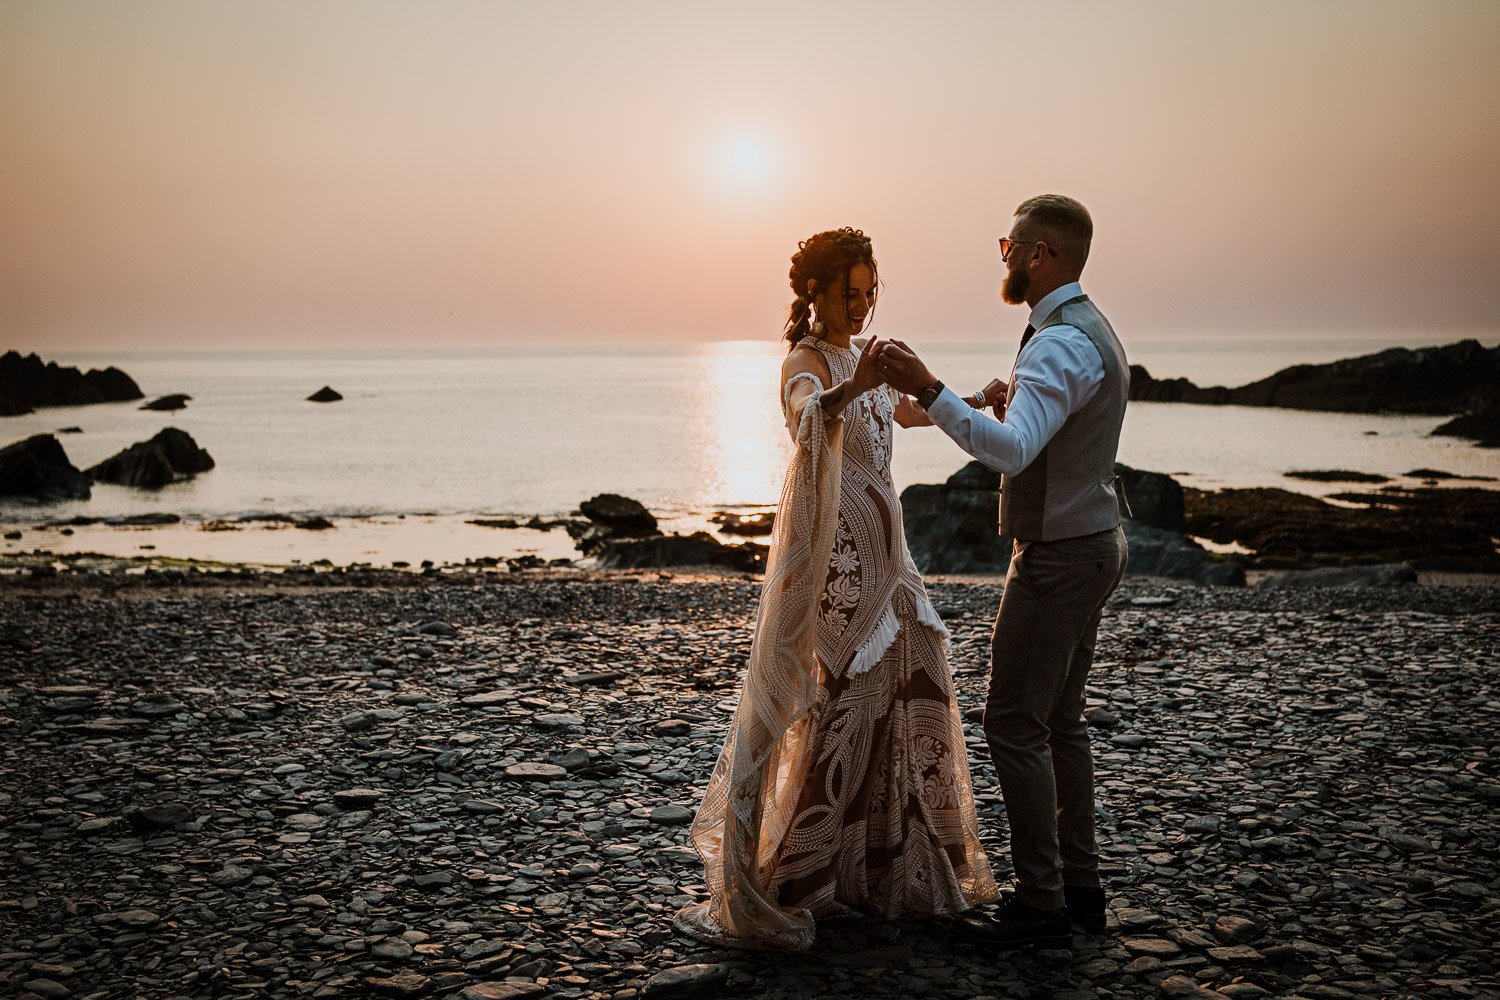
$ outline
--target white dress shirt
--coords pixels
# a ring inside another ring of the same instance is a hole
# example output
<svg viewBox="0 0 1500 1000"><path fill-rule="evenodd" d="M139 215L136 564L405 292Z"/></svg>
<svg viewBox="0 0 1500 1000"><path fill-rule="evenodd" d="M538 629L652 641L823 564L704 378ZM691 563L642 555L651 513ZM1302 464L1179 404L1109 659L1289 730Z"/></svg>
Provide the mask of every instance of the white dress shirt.
<svg viewBox="0 0 1500 1000"><path fill-rule="evenodd" d="M1002 423L986 410L975 410L947 386L927 411L931 419L966 452L989 467L1009 476L1019 473L1032 462L1069 417L1093 397L1105 377L1104 363L1096 346L1080 329L1064 323L1038 330L1019 353L1012 375L1014 392ZM1042 322L1062 303L1083 294L1080 284L1075 282L1060 286L1038 302L1028 318L1033 328Z"/></svg>

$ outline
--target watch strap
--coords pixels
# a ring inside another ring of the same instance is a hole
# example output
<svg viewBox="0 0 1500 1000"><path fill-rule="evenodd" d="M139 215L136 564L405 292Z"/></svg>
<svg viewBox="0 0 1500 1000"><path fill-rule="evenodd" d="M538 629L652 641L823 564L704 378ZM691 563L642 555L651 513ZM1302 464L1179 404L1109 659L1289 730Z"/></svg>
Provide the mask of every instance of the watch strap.
<svg viewBox="0 0 1500 1000"><path fill-rule="evenodd" d="M945 386L941 380L937 380L916 395L916 401L924 410L929 409L942 392Z"/></svg>

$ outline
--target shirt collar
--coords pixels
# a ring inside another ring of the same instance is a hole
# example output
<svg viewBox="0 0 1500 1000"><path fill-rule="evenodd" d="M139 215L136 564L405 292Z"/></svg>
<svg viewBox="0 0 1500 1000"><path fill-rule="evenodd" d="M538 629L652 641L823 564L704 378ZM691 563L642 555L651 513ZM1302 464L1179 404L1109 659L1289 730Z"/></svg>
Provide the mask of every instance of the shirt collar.
<svg viewBox="0 0 1500 1000"><path fill-rule="evenodd" d="M1072 282L1063 285L1052 291L1039 301L1030 314L1029 323L1035 328L1039 328L1041 324L1059 305L1068 300L1083 295L1080 282Z"/></svg>

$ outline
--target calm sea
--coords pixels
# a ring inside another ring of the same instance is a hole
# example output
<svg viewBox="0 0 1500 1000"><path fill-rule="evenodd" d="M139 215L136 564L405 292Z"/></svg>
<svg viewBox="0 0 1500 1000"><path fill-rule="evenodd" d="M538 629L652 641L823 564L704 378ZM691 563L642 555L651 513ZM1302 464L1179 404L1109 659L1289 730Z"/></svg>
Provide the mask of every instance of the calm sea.
<svg viewBox="0 0 1500 1000"><path fill-rule="evenodd" d="M356 534L297 532L255 536L270 562L292 558L445 559L531 547L550 555L571 553L566 538L533 532L501 542L497 533L461 525L466 516L566 515L591 494L609 491L635 497L679 527L695 527L715 510L774 504L789 451L778 407L779 345L769 342L714 342L678 346L91 353L54 356L60 363L91 367L118 365L134 377L148 397L182 391L194 400L176 415L143 411L134 403L56 409L0 420L0 444L74 425L83 432L59 437L74 464L83 469L170 425L187 431L214 456L218 468L191 481L152 491L96 484L92 500L39 505L0 499L0 520L24 526L77 515L104 517L162 511L180 514L191 524L254 513L358 515L369 519ZM1285 479L1288 469L1346 468L1396 477L1421 467L1470 476L1500 475L1500 456L1454 439L1427 436L1442 418L1333 414L1252 408L1136 403L1128 411L1119 457L1131 467L1168 472L1195 486L1281 486L1313 493L1340 489ZM1201 384L1241 385L1292 364L1325 362L1415 341L1347 340L1148 342L1129 345L1131 358L1159 377L1183 376ZM899 433L893 470L897 485L942 481L968 460L941 432L928 427ZM932 345L926 360L949 383L967 389L1008 373L1013 351L981 343ZM244 558L246 541L230 532L178 531L155 551L202 558ZM2 551L34 548L120 550L100 528L64 540L30 530ZM304 398L326 383L345 395L342 403L314 404Z"/></svg>

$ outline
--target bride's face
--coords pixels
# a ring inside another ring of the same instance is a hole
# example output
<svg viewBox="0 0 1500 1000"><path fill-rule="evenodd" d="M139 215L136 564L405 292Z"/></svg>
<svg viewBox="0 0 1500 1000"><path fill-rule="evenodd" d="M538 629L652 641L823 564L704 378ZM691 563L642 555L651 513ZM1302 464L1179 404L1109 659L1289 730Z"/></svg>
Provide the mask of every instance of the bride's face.
<svg viewBox="0 0 1500 1000"><path fill-rule="evenodd" d="M844 279L818 294L814 301L817 316L825 328L825 335L844 339L859 335L876 300L875 273L871 267L862 263L854 266Z"/></svg>

